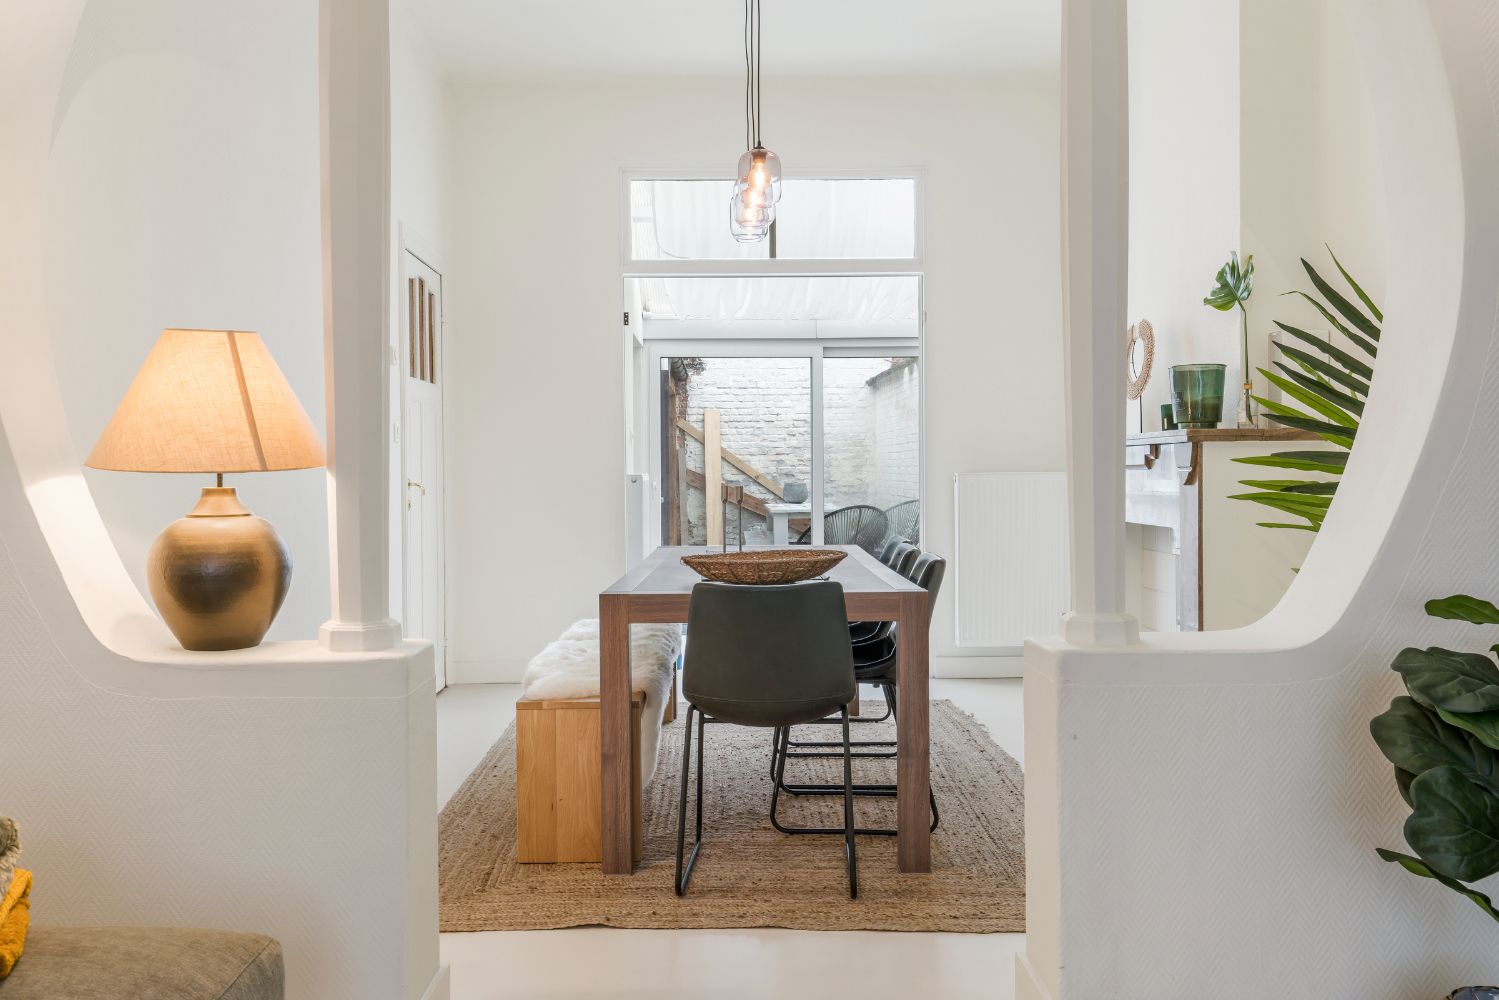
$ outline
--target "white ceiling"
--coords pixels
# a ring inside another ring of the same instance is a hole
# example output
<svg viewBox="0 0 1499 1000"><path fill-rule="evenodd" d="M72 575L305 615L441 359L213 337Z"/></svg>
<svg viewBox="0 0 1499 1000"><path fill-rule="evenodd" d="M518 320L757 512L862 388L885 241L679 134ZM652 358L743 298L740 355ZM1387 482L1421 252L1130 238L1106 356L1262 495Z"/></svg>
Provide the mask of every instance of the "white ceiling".
<svg viewBox="0 0 1499 1000"><path fill-rule="evenodd" d="M470 75L733 75L742 64L742 0L398 0L446 73ZM974 73L1041 68L1055 63L1059 47L1059 0L762 0L764 72L789 75L902 75Z"/></svg>

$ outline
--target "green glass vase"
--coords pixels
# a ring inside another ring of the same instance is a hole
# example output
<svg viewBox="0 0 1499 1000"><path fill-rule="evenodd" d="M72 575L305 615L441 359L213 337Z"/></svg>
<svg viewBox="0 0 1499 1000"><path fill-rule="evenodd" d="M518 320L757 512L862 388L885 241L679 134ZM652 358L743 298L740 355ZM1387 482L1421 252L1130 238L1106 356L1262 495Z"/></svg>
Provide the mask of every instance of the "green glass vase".
<svg viewBox="0 0 1499 1000"><path fill-rule="evenodd" d="M1225 364L1190 364L1170 367L1173 415L1178 428L1214 428L1221 422L1226 370Z"/></svg>

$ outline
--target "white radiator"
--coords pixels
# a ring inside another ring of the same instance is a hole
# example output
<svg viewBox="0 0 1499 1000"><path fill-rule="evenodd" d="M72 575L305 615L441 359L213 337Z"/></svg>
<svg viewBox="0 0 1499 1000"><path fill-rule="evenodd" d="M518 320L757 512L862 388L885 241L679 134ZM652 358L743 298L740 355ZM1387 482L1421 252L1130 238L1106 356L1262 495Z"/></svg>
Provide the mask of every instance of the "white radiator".
<svg viewBox="0 0 1499 1000"><path fill-rule="evenodd" d="M1071 600L1068 563L1068 509L1065 476L1061 473L980 473L955 475L955 567L956 645L997 649L1017 649L1029 635L1056 634Z"/></svg>

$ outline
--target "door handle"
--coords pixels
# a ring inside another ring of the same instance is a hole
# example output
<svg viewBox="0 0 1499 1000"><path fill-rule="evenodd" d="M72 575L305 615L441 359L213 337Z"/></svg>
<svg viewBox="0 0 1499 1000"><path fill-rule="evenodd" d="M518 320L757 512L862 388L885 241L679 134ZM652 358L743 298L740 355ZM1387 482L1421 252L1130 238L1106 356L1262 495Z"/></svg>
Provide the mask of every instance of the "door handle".
<svg viewBox="0 0 1499 1000"><path fill-rule="evenodd" d="M412 510L412 502L410 496L410 490L414 488L420 491L421 495L425 497L427 494L427 489L419 482L409 479L406 482L407 494L407 506L408 510Z"/></svg>

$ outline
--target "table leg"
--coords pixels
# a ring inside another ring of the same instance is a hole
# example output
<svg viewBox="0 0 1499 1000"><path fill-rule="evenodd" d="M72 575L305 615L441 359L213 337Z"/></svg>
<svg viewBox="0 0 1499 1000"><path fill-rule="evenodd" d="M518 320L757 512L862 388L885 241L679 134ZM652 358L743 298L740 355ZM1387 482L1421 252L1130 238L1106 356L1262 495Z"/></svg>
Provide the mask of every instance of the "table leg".
<svg viewBox="0 0 1499 1000"><path fill-rule="evenodd" d="M628 605L625 595L600 594L600 722L602 811L601 816L602 869L605 874L628 875L632 873L632 810L634 805L631 793L632 742L635 736L631 722L631 690Z"/></svg>
<svg viewBox="0 0 1499 1000"><path fill-rule="evenodd" d="M897 848L899 871L906 873L926 873L931 871L929 821L929 674L927 592L917 591L902 593L898 620L897 671L898 720L897 803Z"/></svg>
<svg viewBox="0 0 1499 1000"><path fill-rule="evenodd" d="M778 546L784 546L789 544L788 515L775 513L772 517L772 527L773 543Z"/></svg>

